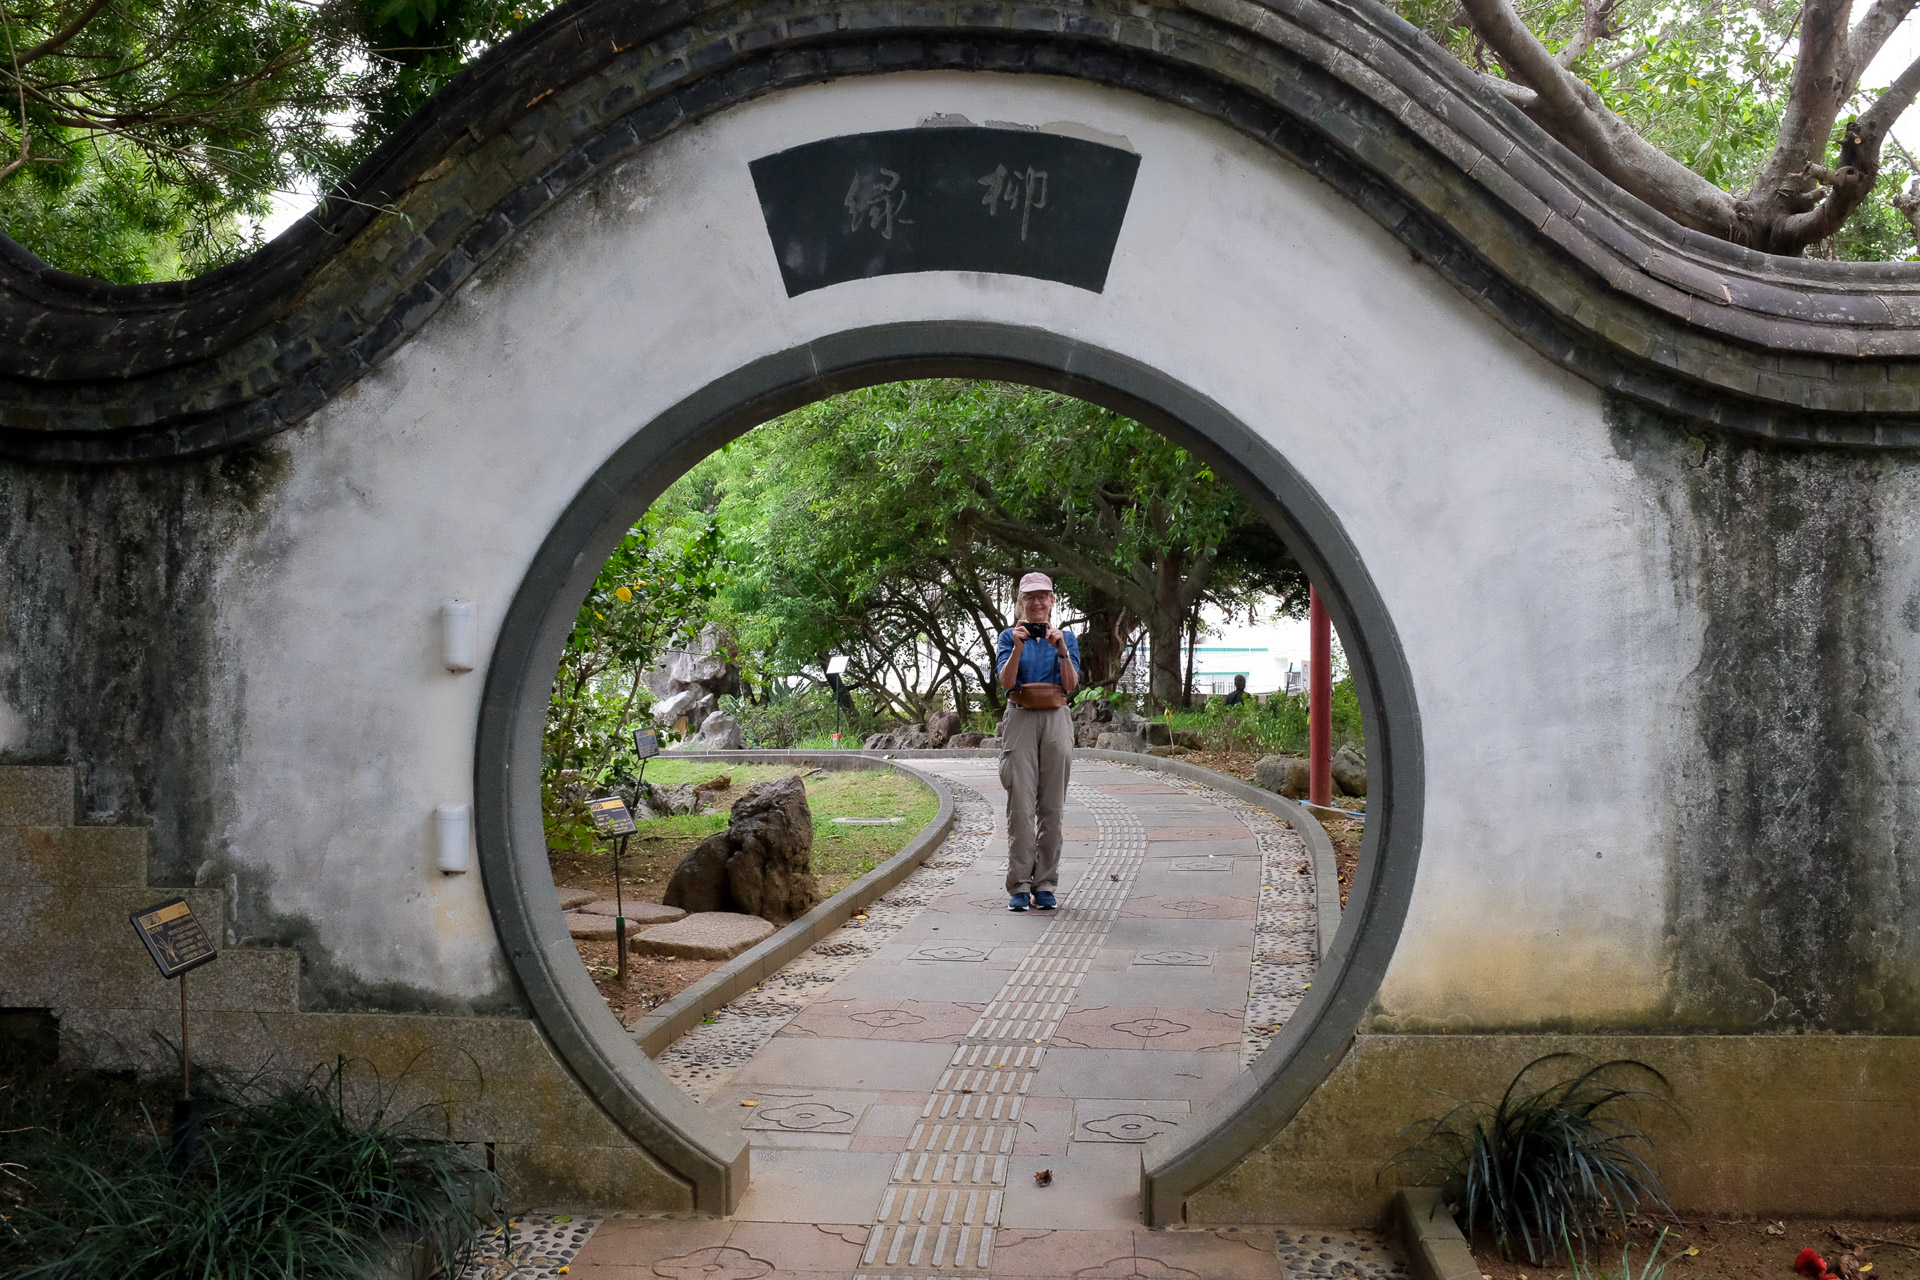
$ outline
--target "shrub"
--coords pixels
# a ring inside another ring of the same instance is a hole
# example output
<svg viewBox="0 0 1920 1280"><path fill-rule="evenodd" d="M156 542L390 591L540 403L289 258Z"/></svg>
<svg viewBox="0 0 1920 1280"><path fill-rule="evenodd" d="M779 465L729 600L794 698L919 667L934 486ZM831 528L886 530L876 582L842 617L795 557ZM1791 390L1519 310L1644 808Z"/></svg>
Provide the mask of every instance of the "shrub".
<svg viewBox="0 0 1920 1280"><path fill-rule="evenodd" d="M442 1259L463 1259L501 1197L500 1181L462 1147L446 1139L444 1113L426 1107L393 1119L378 1096L365 1119L355 1118L347 1100L346 1059L292 1082L262 1080L204 1085L198 1157L182 1172L170 1167L171 1142L152 1119L162 1090L115 1077L12 1066L0 1107L13 1204L0 1231L0 1272L19 1280L45 1276L66 1280L361 1280L401 1242L425 1239Z"/></svg>
<svg viewBox="0 0 1920 1280"><path fill-rule="evenodd" d="M1397 1155L1389 1166L1406 1165L1437 1181L1465 1216L1464 1230L1471 1236L1483 1222L1491 1228L1498 1249L1511 1258L1517 1245L1529 1261L1539 1264L1557 1244L1577 1238L1584 1245L1597 1238L1609 1213L1623 1225L1644 1201L1672 1216L1649 1159L1653 1143L1644 1132L1611 1114L1619 1104L1637 1101L1665 1102L1662 1094L1610 1082L1610 1076L1637 1075L1666 1087L1664 1077L1647 1065L1629 1060L1609 1061L1531 1092L1524 1088L1529 1075L1547 1064L1572 1059L1572 1054L1552 1054L1529 1063L1514 1078L1498 1103L1463 1102L1437 1118L1416 1122L1409 1130L1425 1129L1418 1143Z"/></svg>

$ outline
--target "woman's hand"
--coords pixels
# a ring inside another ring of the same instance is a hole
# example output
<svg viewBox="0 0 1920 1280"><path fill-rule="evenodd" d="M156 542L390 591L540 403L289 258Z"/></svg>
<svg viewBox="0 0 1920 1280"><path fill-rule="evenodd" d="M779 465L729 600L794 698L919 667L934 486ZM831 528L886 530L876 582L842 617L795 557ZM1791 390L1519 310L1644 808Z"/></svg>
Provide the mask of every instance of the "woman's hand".
<svg viewBox="0 0 1920 1280"><path fill-rule="evenodd" d="M1060 628L1050 626L1046 633L1046 640L1063 656L1067 655L1067 651L1064 644L1064 633Z"/></svg>

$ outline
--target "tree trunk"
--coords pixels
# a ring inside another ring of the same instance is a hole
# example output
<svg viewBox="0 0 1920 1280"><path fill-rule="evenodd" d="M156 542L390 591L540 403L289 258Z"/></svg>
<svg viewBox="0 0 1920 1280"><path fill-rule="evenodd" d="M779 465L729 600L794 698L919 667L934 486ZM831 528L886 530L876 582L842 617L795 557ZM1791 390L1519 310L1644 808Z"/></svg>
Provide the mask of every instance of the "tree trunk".
<svg viewBox="0 0 1920 1280"><path fill-rule="evenodd" d="M1182 689L1181 704L1183 708L1191 709L1194 690L1195 661L1197 645L1197 631L1199 619L1199 609L1197 601L1188 616L1187 635L1187 658Z"/></svg>

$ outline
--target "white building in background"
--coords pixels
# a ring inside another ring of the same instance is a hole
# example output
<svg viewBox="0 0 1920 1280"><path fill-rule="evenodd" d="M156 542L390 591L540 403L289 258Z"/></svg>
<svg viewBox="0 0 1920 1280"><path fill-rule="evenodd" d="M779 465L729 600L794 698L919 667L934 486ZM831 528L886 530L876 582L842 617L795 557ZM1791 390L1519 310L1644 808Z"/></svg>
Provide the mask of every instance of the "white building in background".
<svg viewBox="0 0 1920 1280"><path fill-rule="evenodd" d="M1244 611L1229 619L1211 607L1202 612L1202 633L1193 655L1195 693L1206 694L1231 692L1236 675L1246 675L1248 692L1262 695L1280 691L1304 691L1311 647L1308 622L1261 609L1250 623ZM1144 687L1150 663L1150 646L1143 635L1138 653L1128 673L1127 683ZM1183 642L1181 663L1184 672L1188 655Z"/></svg>

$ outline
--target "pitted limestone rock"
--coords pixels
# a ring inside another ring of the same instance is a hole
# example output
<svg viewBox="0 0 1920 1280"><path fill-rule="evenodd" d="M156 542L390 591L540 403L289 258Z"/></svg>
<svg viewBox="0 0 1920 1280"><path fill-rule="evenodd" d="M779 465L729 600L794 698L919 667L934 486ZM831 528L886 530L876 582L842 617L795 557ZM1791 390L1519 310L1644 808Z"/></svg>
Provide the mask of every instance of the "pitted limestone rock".
<svg viewBox="0 0 1920 1280"><path fill-rule="evenodd" d="M1296 799L1306 796L1310 788L1309 763L1304 757L1269 755L1261 758L1255 765L1255 781L1258 786L1281 795Z"/></svg>
<svg viewBox="0 0 1920 1280"><path fill-rule="evenodd" d="M740 911L782 924L800 916L823 899L811 868L813 824L802 781L796 776L765 782L749 790L733 807L728 830L703 840L676 868L663 895L664 904L695 912Z"/></svg>
<svg viewBox="0 0 1920 1280"><path fill-rule="evenodd" d="M734 957L775 933L775 926L761 917L731 912L699 912L673 923L648 928L629 944L640 953L695 959L725 960Z"/></svg>

